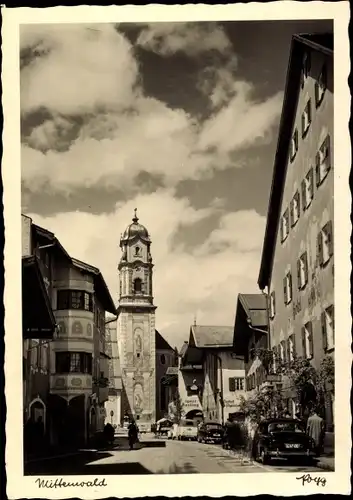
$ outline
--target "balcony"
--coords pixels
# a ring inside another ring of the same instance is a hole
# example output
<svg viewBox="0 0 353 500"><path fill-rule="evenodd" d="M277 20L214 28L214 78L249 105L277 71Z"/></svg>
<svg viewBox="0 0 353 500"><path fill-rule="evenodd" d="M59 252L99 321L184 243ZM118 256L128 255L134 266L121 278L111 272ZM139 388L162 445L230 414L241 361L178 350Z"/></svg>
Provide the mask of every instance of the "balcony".
<svg viewBox="0 0 353 500"><path fill-rule="evenodd" d="M64 395L78 395L83 393L92 394L92 375L88 374L74 373L64 374L59 373L50 375L50 390L51 394Z"/></svg>

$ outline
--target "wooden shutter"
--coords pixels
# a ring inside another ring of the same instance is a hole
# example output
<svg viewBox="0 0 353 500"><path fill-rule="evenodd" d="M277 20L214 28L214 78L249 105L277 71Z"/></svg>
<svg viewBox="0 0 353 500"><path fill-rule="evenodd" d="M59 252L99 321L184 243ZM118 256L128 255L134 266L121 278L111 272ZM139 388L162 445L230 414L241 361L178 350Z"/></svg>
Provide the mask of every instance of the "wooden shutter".
<svg viewBox="0 0 353 500"><path fill-rule="evenodd" d="M292 283L292 276L290 271L288 274L288 285L290 292L290 299L291 301L293 296Z"/></svg>
<svg viewBox="0 0 353 500"><path fill-rule="evenodd" d="M301 333L302 339L302 349L303 357L305 358L307 357L306 348L305 330L305 327L302 327Z"/></svg>
<svg viewBox="0 0 353 500"><path fill-rule="evenodd" d="M287 292L286 277L283 279L283 283L284 297L284 303L287 304Z"/></svg>
<svg viewBox="0 0 353 500"><path fill-rule="evenodd" d="M320 156L318 152L316 155L316 165L315 169L316 175L316 184L317 188L319 186L321 181L320 168Z"/></svg>
<svg viewBox="0 0 353 500"><path fill-rule="evenodd" d="M307 110L308 118L308 122L311 123L312 116L311 111L311 99L309 99L307 103Z"/></svg>
<svg viewBox="0 0 353 500"><path fill-rule="evenodd" d="M322 231L320 231L317 238L317 247L318 261L320 266L324 265L323 264L323 238Z"/></svg>
<svg viewBox="0 0 353 500"><path fill-rule="evenodd" d="M293 227L294 221L294 204L293 199L290 203L290 222Z"/></svg>
<svg viewBox="0 0 353 500"><path fill-rule="evenodd" d="M274 317L276 313L276 300L275 291L273 291L272 294L273 313Z"/></svg>
<svg viewBox="0 0 353 500"><path fill-rule="evenodd" d="M309 327L309 339L310 353L310 357L313 358L314 356L314 352L313 337L312 322L310 321L308 325Z"/></svg>
<svg viewBox="0 0 353 500"><path fill-rule="evenodd" d="M333 254L333 236L332 221L330 221L326 224L325 229L326 234L327 232L328 247L330 258Z"/></svg>
<svg viewBox="0 0 353 500"><path fill-rule="evenodd" d="M306 251L303 255L304 268L305 284L304 282L305 286L308 282L308 255Z"/></svg>
<svg viewBox="0 0 353 500"><path fill-rule="evenodd" d="M298 289L301 289L302 285L301 278L301 268L300 257L297 261L297 277Z"/></svg>
<svg viewBox="0 0 353 500"><path fill-rule="evenodd" d="M293 352L293 358L297 357L296 356L296 338L295 334L292 334L291 336L292 340Z"/></svg>
<svg viewBox="0 0 353 500"><path fill-rule="evenodd" d="M286 357L288 364L291 360L290 351L290 341L291 337L289 337L285 342L285 346L287 351L286 356Z"/></svg>
<svg viewBox="0 0 353 500"><path fill-rule="evenodd" d="M280 221L280 232L281 242L285 241L284 240L284 230L283 219L283 215Z"/></svg>
<svg viewBox="0 0 353 500"><path fill-rule="evenodd" d="M306 197L306 183L304 178L301 183L301 189L302 201L303 211L305 211L307 202Z"/></svg>
<svg viewBox="0 0 353 500"><path fill-rule="evenodd" d="M327 349L327 338L326 319L326 315L325 311L321 313L321 322L322 336L323 348L325 352Z"/></svg>
<svg viewBox="0 0 353 500"><path fill-rule="evenodd" d="M234 377L230 378L229 379L229 390L230 392L234 392L235 390L235 381Z"/></svg>
<svg viewBox="0 0 353 500"><path fill-rule="evenodd" d="M300 195L299 191L297 191L296 195L295 195L297 203L297 207L298 219L300 216L301 210Z"/></svg>

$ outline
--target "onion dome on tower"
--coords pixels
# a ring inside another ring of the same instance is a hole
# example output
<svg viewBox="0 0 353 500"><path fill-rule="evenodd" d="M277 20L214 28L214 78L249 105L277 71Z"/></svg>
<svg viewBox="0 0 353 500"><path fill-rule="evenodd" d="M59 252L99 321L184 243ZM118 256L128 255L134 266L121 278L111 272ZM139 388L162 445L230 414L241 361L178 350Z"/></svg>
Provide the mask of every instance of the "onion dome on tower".
<svg viewBox="0 0 353 500"><path fill-rule="evenodd" d="M126 243L136 238L138 238L146 242L150 242L150 238L149 234L147 230L143 225L139 223L139 220L136 213L138 209L134 209L134 216L130 225L126 229L123 234L121 238L121 243Z"/></svg>

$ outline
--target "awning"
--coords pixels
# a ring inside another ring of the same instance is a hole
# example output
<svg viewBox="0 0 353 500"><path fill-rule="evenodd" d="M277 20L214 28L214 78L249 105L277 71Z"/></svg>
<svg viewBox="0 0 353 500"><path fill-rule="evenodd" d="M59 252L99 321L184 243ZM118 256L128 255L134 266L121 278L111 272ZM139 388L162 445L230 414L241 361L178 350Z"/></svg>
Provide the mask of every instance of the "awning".
<svg viewBox="0 0 353 500"><path fill-rule="evenodd" d="M50 302L39 266L37 258L34 256L22 258L22 309L23 339L52 339L56 327L56 323Z"/></svg>

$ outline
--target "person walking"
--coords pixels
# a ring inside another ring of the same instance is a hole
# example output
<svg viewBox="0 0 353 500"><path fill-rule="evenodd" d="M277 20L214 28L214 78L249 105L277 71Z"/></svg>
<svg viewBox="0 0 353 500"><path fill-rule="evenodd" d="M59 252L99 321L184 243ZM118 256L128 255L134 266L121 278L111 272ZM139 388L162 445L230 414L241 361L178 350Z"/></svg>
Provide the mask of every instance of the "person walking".
<svg viewBox="0 0 353 500"><path fill-rule="evenodd" d="M325 431L325 426L324 421L317 413L316 409L313 409L307 421L307 434L314 440L316 448L316 453L318 457L322 451L323 438Z"/></svg>
<svg viewBox="0 0 353 500"><path fill-rule="evenodd" d="M137 441L138 435L138 429L134 421L131 421L131 422L128 427L128 433L129 449L132 450L134 445Z"/></svg>

